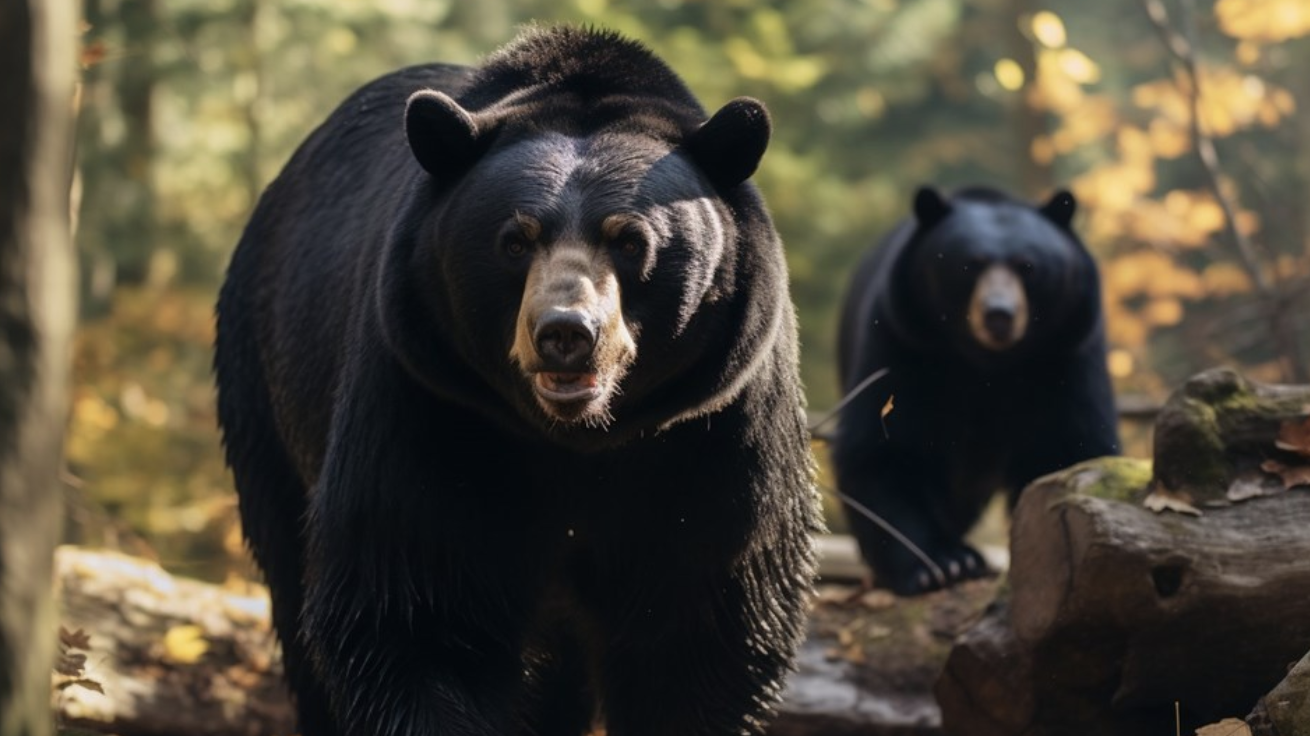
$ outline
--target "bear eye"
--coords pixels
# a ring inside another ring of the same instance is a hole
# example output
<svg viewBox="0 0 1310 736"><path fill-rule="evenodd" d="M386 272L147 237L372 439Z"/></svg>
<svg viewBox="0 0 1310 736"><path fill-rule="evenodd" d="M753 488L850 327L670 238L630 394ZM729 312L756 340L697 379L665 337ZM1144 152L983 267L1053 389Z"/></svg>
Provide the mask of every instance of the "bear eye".
<svg viewBox="0 0 1310 736"><path fill-rule="evenodd" d="M516 212L501 228L498 236L500 250L511 258L518 258L527 254L543 234L543 228L541 222L533 217Z"/></svg>
<svg viewBox="0 0 1310 736"><path fill-rule="evenodd" d="M618 243L618 250L623 256L634 257L640 255L643 250L643 246L641 242L636 239L624 239Z"/></svg>
<svg viewBox="0 0 1310 736"><path fill-rule="evenodd" d="M639 231L634 230L621 233L611 241L611 249L625 259L637 259L643 256L646 250L646 242L643 234Z"/></svg>
<svg viewBox="0 0 1310 736"><path fill-rule="evenodd" d="M504 238L502 243L502 247L505 253L512 257L520 257L527 253L528 247L525 241L519 236L511 235Z"/></svg>

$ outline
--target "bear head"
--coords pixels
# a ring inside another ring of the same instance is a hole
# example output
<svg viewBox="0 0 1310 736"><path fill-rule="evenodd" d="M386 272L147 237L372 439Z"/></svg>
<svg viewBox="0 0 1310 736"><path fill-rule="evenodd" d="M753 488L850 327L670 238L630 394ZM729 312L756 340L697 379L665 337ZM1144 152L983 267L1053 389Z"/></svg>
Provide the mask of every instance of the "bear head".
<svg viewBox="0 0 1310 736"><path fill-rule="evenodd" d="M489 60L460 95L421 89L408 98L405 132L420 174L411 187L402 226L394 236L382 293L393 305L382 321L392 348L434 391L528 431L584 450L611 445L685 416L706 411L728 399L776 329L785 287L774 230L747 179L754 171L769 140L769 118L761 103L742 97L707 117L676 76L643 47L609 34L568 29L532 32Z"/></svg>
<svg viewBox="0 0 1310 736"><path fill-rule="evenodd" d="M1077 203L1068 191L1058 191L1040 207L1017 201L998 191L979 187L960 190L947 199L930 186L917 191L913 206L914 218L891 284L900 311L908 314L900 322L903 333L912 333L916 342L944 345L984 367L1007 367L1039 349L1044 355L1063 344L1074 346L1088 338L1100 325L1100 289L1094 261L1070 226Z"/></svg>

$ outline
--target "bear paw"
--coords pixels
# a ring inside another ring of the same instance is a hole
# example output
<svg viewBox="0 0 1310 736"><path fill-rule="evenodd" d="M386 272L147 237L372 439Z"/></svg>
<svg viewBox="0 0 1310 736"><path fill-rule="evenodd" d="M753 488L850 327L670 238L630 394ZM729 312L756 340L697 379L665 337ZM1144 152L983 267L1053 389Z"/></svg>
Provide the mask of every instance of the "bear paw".
<svg viewBox="0 0 1310 736"><path fill-rule="evenodd" d="M938 569L934 570L917 557L908 553L899 559L897 564L885 566L876 566L875 575L877 584L903 596L917 595L945 588L963 581L989 576L993 573L980 553L970 546L961 542L924 548L924 552Z"/></svg>

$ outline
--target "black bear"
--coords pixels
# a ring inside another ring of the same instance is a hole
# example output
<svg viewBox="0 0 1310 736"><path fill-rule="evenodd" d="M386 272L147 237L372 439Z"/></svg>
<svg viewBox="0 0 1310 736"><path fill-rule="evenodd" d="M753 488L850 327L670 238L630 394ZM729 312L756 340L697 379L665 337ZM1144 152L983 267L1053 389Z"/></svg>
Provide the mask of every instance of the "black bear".
<svg viewBox="0 0 1310 736"><path fill-rule="evenodd" d="M219 298L215 365L221 426L248 542L271 588L274 619L305 736L472 736L583 733L599 722L614 736L759 734L777 699L803 634L820 520L799 381L796 330L782 247L751 177L769 141L770 121L760 102L739 97L709 117L674 72L641 44L603 30L532 28L476 68L438 64L409 68L378 79L353 94L307 139L263 195L235 252Z"/></svg>
<svg viewBox="0 0 1310 736"><path fill-rule="evenodd" d="M916 193L912 213L857 265L843 306L839 338L839 382L848 395L864 384L842 411L831 453L838 486L847 497L877 514L917 547L922 556L854 508L846 514L878 586L913 595L988 573L982 557L963 540L996 490L1008 489L1012 504L1030 480L1082 460L1118 452L1116 414L1107 366L1099 277L1095 262L1070 226L1077 205L1069 192L1058 192L1038 208L986 187L966 188L947 198L927 186ZM865 381L884 368L886 375L870 384Z"/></svg>

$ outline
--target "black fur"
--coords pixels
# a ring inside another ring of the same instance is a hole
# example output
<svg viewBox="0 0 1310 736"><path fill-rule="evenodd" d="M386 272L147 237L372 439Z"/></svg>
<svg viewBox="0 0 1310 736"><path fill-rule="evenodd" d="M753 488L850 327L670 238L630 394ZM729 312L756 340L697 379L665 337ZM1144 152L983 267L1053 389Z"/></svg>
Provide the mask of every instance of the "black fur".
<svg viewBox="0 0 1310 736"><path fill-rule="evenodd" d="M802 637L814 565L810 535L819 527L797 370L795 327L781 247L756 189L737 180L764 148L706 158L682 146L708 118L675 75L643 47L608 33L556 28L531 30L477 70L437 64L398 71L357 91L305 142L263 196L235 253L219 299L216 365L220 417L247 538L272 590L275 621L305 736L582 734L599 712L612 736L760 733ZM502 249L497 234L518 214L543 223L542 248L565 242L603 248L596 223L618 210L647 220L651 237L638 261L612 254L637 354L603 420L568 424L546 414L509 356L526 268Z"/></svg>
<svg viewBox="0 0 1310 736"><path fill-rule="evenodd" d="M1061 191L1039 209L988 188L963 189L948 199L925 187L915 196L914 213L865 257L854 274L842 315L839 343L840 382L846 392L882 367L891 371L844 409L834 444L834 464L840 488L890 522L926 552L951 582L986 573L982 558L962 540L996 490L1008 488L1012 499L1034 478L1085 459L1118 452L1116 417L1106 360L1099 280L1094 261L1069 225L1076 205L1071 195ZM970 338L965 315L973 285L984 265L1009 261L1021 275L1030 313L1028 333L1009 351L989 351ZM941 587L929 567L869 520L854 512L847 514L878 584L909 595ZM894 406L885 420L880 412L890 398Z"/></svg>

